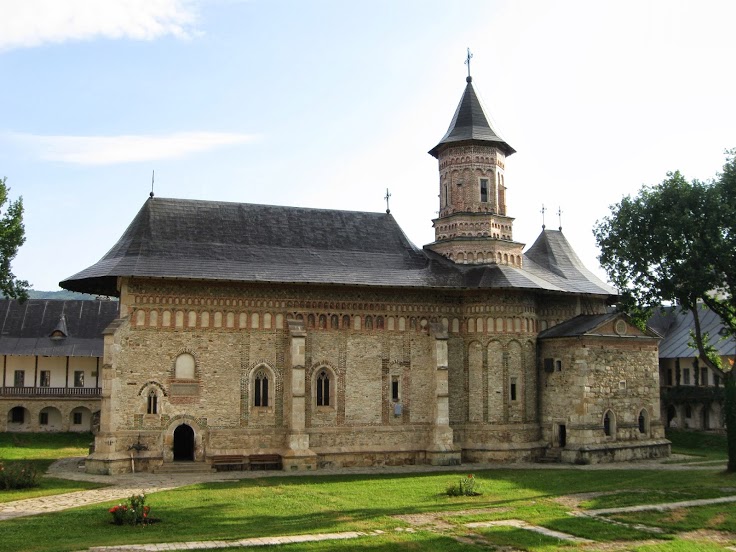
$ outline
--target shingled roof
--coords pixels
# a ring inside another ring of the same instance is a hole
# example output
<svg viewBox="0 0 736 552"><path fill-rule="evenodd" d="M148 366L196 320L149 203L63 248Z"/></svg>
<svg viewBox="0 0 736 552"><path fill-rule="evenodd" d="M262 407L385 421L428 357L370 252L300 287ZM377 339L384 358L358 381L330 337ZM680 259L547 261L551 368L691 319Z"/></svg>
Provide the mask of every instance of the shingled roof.
<svg viewBox="0 0 736 552"><path fill-rule="evenodd" d="M117 295L117 277L146 277L217 281L375 286L399 288L471 288L522 289L609 295L616 293L584 269L560 232L546 239L547 251L557 258L544 260L542 251L523 269L505 265L458 265L431 251L419 249L410 242L392 216L388 214L162 198L149 198L112 250L97 263L60 283L64 289L108 295Z"/></svg>
<svg viewBox="0 0 736 552"><path fill-rule="evenodd" d="M23 303L8 299L0 299L0 355L70 356L74 357L87 356L98 357L103 355L103 331L118 315L118 302L107 300L103 301L30 299Z"/></svg>
<svg viewBox="0 0 736 552"><path fill-rule="evenodd" d="M693 315L691 311L684 311L677 307L664 307L655 311L647 323L664 337L659 347L659 358L694 358L699 356L697 349L690 347L691 338L690 333L694 326ZM709 309L703 308L698 311L701 325L701 331L708 334L708 345L712 346L719 356L734 356L736 349L736 340L732 337L722 338L718 333L724 326L719 316Z"/></svg>
<svg viewBox="0 0 736 552"><path fill-rule="evenodd" d="M514 149L500 137L489 124L488 118L472 85L472 77L466 77L467 85L447 132L437 145L428 152L436 158L444 145L458 145L462 143L481 142L488 142L502 150L507 156L516 153Z"/></svg>

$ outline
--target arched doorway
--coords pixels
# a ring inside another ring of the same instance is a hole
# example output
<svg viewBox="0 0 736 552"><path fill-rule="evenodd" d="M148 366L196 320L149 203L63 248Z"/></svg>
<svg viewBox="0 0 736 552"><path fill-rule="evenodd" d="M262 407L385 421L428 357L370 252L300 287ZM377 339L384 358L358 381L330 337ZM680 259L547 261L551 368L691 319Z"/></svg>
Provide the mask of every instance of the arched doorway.
<svg viewBox="0 0 736 552"><path fill-rule="evenodd" d="M174 461L194 461L194 431L188 424L182 424L176 428L173 435L174 443L173 445Z"/></svg>

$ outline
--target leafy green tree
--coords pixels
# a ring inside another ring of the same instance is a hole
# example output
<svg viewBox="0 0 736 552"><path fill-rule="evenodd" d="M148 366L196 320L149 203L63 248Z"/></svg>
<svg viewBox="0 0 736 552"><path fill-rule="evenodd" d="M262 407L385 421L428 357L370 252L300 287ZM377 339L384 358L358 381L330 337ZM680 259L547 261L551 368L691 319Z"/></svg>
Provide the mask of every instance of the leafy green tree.
<svg viewBox="0 0 736 552"><path fill-rule="evenodd" d="M627 196L611 208L611 214L595 225L594 233L601 252L599 259L612 282L621 291L621 306L643 325L653 309L665 302L675 302L683 309L693 312L694 324L693 341L704 364L721 373L720 361L707 345L709 337L701 331L699 312L701 304L705 304L720 316L729 334L736 338L736 149L726 152L727 158L722 172L709 182L687 181L679 171L669 173L660 185L643 187L635 197ZM729 445L729 471L736 471L736 384L732 370L724 372L726 421Z"/></svg>
<svg viewBox="0 0 736 552"><path fill-rule="evenodd" d="M22 300L27 299L28 282L24 280L18 280L11 270L11 263L17 253L19 248L25 241L25 231L23 223L23 203L20 197L15 201L8 201L8 195L10 190L6 185L6 177L0 179L0 294L5 296Z"/></svg>

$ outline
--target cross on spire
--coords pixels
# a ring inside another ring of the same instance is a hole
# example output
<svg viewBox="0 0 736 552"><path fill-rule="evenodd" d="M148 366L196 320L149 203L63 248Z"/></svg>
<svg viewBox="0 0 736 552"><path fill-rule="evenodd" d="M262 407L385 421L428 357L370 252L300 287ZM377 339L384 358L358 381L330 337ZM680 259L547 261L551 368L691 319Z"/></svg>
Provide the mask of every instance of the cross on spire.
<svg viewBox="0 0 736 552"><path fill-rule="evenodd" d="M386 213L390 215L389 200L391 196L391 195L388 188L387 188L385 197L384 198L386 201Z"/></svg>
<svg viewBox="0 0 736 552"><path fill-rule="evenodd" d="M559 224L559 231L562 231L562 225L561 218L562 212L561 207L558 207L557 216L558 214Z"/></svg>
<svg viewBox="0 0 736 552"><path fill-rule="evenodd" d="M473 55L468 47L467 50L467 56L464 62L468 67L468 79L472 79L470 72L470 62L473 56Z"/></svg>
<svg viewBox="0 0 736 552"><path fill-rule="evenodd" d="M542 206L540 213L542 214L542 228L543 230L546 228L545 221L545 214L547 210L544 205L543 203Z"/></svg>

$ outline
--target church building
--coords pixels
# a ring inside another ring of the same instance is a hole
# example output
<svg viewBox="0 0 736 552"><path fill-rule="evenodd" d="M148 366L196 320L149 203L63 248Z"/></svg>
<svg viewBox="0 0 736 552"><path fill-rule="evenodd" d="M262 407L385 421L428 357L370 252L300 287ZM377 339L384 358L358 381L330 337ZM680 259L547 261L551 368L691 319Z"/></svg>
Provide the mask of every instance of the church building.
<svg viewBox="0 0 736 552"><path fill-rule="evenodd" d="M60 283L67 290L120 297L119 317L106 329L101 376L100 430L85 466L92 473L120 473L134 469L155 470L177 461L213 465L257 466L265 460L289 471L341 466L533 461L544 458L567 462L602 462L669 455L659 408L658 334L638 330L624 315L607 312L617 293L583 266L561 231L544 229L530 249L513 239L513 219L507 210L505 160L516 151L492 129L469 78L446 135L428 152L439 161L439 215L433 222L436 240L420 249L411 243L390 214L150 197L112 249L97 263Z"/></svg>

